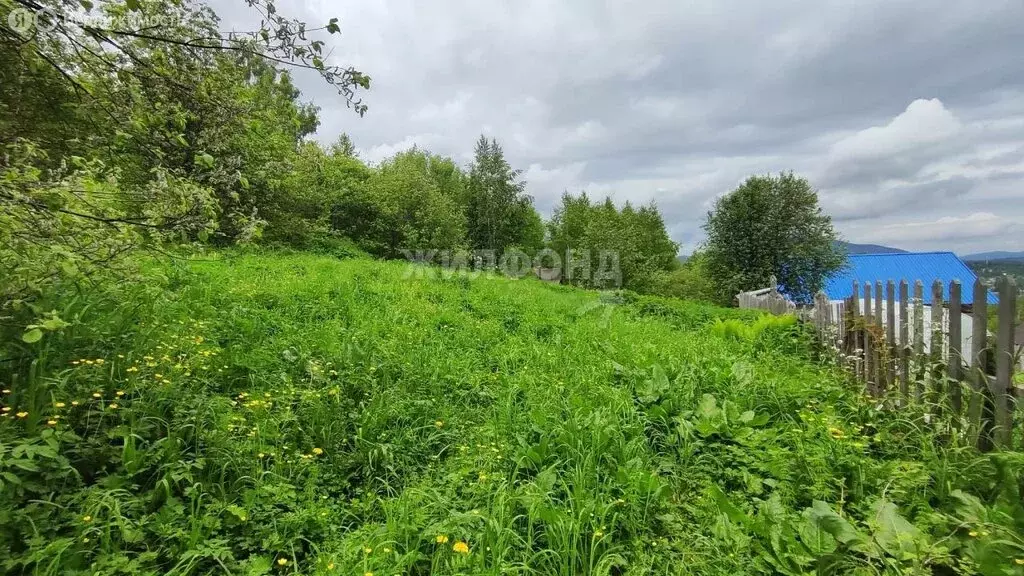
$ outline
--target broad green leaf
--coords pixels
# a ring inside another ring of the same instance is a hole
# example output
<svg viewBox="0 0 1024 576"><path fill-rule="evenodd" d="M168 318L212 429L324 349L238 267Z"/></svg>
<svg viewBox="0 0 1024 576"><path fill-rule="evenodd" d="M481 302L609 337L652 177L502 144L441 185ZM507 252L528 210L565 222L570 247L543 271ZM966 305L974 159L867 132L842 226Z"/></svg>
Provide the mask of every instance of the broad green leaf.
<svg viewBox="0 0 1024 576"><path fill-rule="evenodd" d="M334 34L339 32L340 28L337 23L338 19L333 17L329 22L327 29L329 33Z"/></svg>
<svg viewBox="0 0 1024 576"><path fill-rule="evenodd" d="M39 328L34 328L22 334L22 340L27 343L35 343L41 340L43 336L43 331Z"/></svg>
<svg viewBox="0 0 1024 576"><path fill-rule="evenodd" d="M866 541L865 537L848 521L835 512L827 503L816 499L810 508L808 516L810 520L838 541L848 546Z"/></svg>
<svg viewBox="0 0 1024 576"><path fill-rule="evenodd" d="M919 550L919 541L922 537L921 532L912 524L900 515L895 504L884 500L880 500L874 504L872 517L869 523L873 532L873 537L878 546L888 554L900 560L916 554Z"/></svg>
<svg viewBox="0 0 1024 576"><path fill-rule="evenodd" d="M709 487L708 492L718 507L720 511L726 515L732 522L745 526L751 526L751 518L732 503L721 489L717 485L713 484Z"/></svg>

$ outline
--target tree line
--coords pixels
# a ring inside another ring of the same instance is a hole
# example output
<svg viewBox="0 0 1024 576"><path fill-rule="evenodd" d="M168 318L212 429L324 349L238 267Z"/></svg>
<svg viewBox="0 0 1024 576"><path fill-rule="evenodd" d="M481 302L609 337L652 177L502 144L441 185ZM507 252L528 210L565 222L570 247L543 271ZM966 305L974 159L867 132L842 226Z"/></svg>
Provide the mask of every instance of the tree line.
<svg viewBox="0 0 1024 576"><path fill-rule="evenodd" d="M791 175L750 181L722 200L709 217L707 248L682 267L657 205L632 206L566 193L547 222L539 215L520 172L509 164L498 141L481 136L469 167L416 146L373 165L360 159L351 140L344 133L329 147L310 139L319 126L319 109L303 100L290 75L293 68L316 70L360 117L368 108L357 95L370 87L370 77L359 70L327 65L323 37L341 32L337 18L315 27L280 14L271 0L244 0L263 19L260 28L249 32L222 32L216 14L200 1L114 0L1 0L0 27L0 297L7 308L31 301L55 283L76 283L123 265L137 249L167 250L172 246L265 244L337 252L361 251L382 258L401 258L406 248L537 252L546 247L562 255L569 249L618 253L622 286L636 291L728 302L736 290L766 282L772 272L800 290L820 280L820 268L833 265L821 239L833 233L826 215L805 226L800 218L816 208L816 195L804 181ZM780 232L765 233L755 216L790 214ZM15 10L38 15L35 28L13 25ZM787 198L784 207L766 209L766 192ZM760 248L736 248L745 234L759 237ZM811 242L791 242L793 228L808 231ZM594 281L583 278L573 282L594 287Z"/></svg>

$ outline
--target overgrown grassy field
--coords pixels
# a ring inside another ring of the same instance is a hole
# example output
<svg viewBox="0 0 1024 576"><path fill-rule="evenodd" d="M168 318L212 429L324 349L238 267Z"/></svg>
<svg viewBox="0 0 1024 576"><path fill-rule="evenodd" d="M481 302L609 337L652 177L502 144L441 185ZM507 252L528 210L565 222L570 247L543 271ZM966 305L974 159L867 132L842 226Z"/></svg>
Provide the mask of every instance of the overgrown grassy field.
<svg viewBox="0 0 1024 576"><path fill-rule="evenodd" d="M577 290L528 279L408 278L405 264L273 253L148 265L145 280L47 302L70 326L22 348L22 357L0 366L5 385L0 433L0 564L8 574L808 574L1024 574L1024 456L1014 452L980 455L922 424L921 409L879 410L835 371L811 360L809 341L791 319L770 319L684 302Z"/></svg>

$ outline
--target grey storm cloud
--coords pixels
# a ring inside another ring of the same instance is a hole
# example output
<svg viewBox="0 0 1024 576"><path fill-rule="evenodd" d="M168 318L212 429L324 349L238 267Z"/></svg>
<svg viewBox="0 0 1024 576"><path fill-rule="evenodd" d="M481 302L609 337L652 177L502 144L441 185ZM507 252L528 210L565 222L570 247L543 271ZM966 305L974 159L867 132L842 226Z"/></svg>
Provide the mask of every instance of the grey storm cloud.
<svg viewBox="0 0 1024 576"><path fill-rule="evenodd" d="M373 77L372 89L362 95L371 109L360 119L313 74L295 73L298 85L321 109L320 141L328 142L347 131L366 160L377 161L415 144L468 163L475 139L483 132L500 140L512 165L522 168L539 210L549 214L565 190L638 203L657 202L673 237L691 251L702 238L700 223L715 199L751 175L791 170L812 180L843 236L852 241L895 244L906 249L1024 249L1019 223L1024 221L1024 26L1024 5L1019 0L957 1L803 1L591 2L445 0L441 2L304 0L280 8L314 24L338 16L342 34L329 37L330 63L355 66ZM213 1L227 28L250 25L242 0Z"/></svg>

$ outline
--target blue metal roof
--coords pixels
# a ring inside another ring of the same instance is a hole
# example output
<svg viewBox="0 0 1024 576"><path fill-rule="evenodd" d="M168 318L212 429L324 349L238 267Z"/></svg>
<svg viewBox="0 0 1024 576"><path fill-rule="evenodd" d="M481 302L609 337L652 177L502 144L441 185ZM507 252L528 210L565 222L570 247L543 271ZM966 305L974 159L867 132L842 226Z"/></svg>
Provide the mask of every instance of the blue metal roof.
<svg viewBox="0 0 1024 576"><path fill-rule="evenodd" d="M925 253L899 253L859 254L849 255L847 268L826 279L824 289L830 300L848 299L853 293L853 281L859 281L862 286L866 282L873 284L880 280L884 285L891 279L898 283L905 279L910 284L909 291L912 297L914 281L920 280L924 283L923 298L924 304L931 304L931 284L936 280L941 280L943 284L943 299L948 302L949 294L949 283L956 278L962 282L962 303L973 304L973 287L977 277L969 267L952 252L927 252ZM999 301L992 292L988 291L988 303L995 304ZM896 299L899 297L897 285Z"/></svg>

